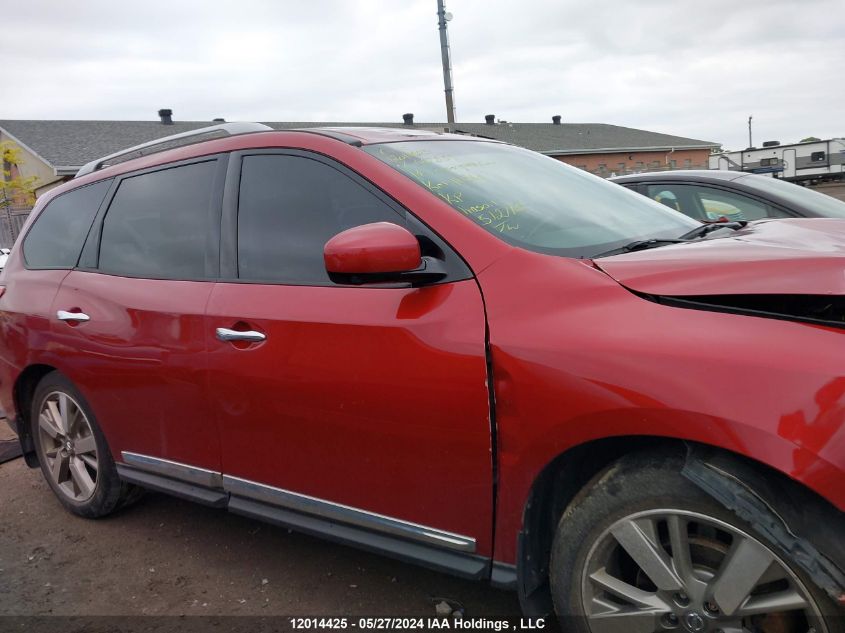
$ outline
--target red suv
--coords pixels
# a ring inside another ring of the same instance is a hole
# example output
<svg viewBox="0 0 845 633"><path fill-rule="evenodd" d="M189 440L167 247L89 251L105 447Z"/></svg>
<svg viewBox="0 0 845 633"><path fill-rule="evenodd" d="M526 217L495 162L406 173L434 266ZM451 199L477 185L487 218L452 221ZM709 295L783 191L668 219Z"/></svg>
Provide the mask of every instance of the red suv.
<svg viewBox="0 0 845 633"><path fill-rule="evenodd" d="M825 219L768 220L704 225L626 189L530 151L480 138L405 130L338 128L231 134L122 162L111 156L85 167L75 180L42 196L0 277L0 404L13 418L29 466L39 466L63 506L80 516L100 517L131 501L139 488L150 488L518 591L526 614L557 613L573 631L843 631L845 504L845 221ZM226 125L211 130L230 133L260 128Z"/></svg>

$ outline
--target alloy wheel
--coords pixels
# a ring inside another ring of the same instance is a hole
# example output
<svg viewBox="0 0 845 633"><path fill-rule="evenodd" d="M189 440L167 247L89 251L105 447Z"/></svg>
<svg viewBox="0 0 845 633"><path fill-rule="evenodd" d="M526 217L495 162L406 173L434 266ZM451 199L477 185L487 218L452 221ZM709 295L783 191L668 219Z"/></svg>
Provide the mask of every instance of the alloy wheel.
<svg viewBox="0 0 845 633"><path fill-rule="evenodd" d="M69 499L78 502L84 502L92 497L96 488L98 465L96 441L89 421L79 404L69 394L59 391L53 391L45 397L40 408L38 423L40 445L46 461L46 472L59 491Z"/></svg>
<svg viewBox="0 0 845 633"><path fill-rule="evenodd" d="M617 521L600 536L587 555L582 580L582 600L590 629L597 633L644 633L676 631L682 633L824 633L826 628L816 603L801 581L773 551L754 537L729 524L701 514L679 510L660 509L633 514Z"/></svg>

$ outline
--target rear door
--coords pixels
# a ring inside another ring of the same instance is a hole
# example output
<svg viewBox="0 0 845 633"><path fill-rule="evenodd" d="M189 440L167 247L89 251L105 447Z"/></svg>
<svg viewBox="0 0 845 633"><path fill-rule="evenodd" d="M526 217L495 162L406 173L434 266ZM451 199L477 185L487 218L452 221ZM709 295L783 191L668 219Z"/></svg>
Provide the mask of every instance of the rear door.
<svg viewBox="0 0 845 633"><path fill-rule="evenodd" d="M209 327L258 332L259 342L211 340L209 355L211 401L221 427L224 483L232 495L231 509L256 516L278 516L349 540L365 540L374 535L457 552L489 554L492 523L492 482L491 441L485 348L485 318L480 290L465 264L441 239L374 187L339 164L312 153L275 151L233 156L224 218L223 271L230 278L217 284L208 305ZM440 258L450 273L444 282L426 287L338 286L328 278L323 261L324 242L344 229L382 220L406 226L420 238L424 253ZM314 528L312 518L317 516L322 527ZM349 525L359 532L350 538Z"/></svg>
<svg viewBox="0 0 845 633"><path fill-rule="evenodd" d="M0 276L0 373L0 414L14 415L12 388L22 368L38 363L59 366L63 362L52 343L51 329L54 323L55 314L51 312L54 298L69 270L76 266L86 237L97 213L112 183L111 178L62 193L48 202L43 210L33 212L33 221L19 241L16 252L9 262L9 266Z"/></svg>
<svg viewBox="0 0 845 633"><path fill-rule="evenodd" d="M126 175L118 179L106 208L99 216L86 243L79 267L66 277L53 303L54 336L70 377L88 399L118 462L142 458L165 459L219 472L219 438L206 399L206 381L204 312L219 269L219 222L226 157L212 157Z"/></svg>

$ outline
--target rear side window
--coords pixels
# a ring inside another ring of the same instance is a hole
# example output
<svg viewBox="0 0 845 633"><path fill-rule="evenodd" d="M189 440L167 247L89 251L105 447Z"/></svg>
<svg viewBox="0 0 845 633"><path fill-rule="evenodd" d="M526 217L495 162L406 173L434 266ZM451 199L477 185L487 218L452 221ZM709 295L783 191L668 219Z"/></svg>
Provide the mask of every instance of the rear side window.
<svg viewBox="0 0 845 633"><path fill-rule="evenodd" d="M52 200L39 215L25 237L23 248L24 257L27 267L34 268L70 269L76 266L84 242L98 209L104 198L112 181L108 179L67 192Z"/></svg>
<svg viewBox="0 0 845 633"><path fill-rule="evenodd" d="M243 158L239 198L238 229L238 258L239 278L304 285L332 285L325 268L322 250L329 239L343 230L368 223L384 221L405 225L405 218L363 187L335 168L313 159L288 155L257 155Z"/></svg>
<svg viewBox="0 0 845 633"><path fill-rule="evenodd" d="M209 276L206 272L206 246L214 194L214 178L217 161L206 161L126 178L119 185L103 222L98 267L102 272L121 275L162 279L197 279Z"/></svg>

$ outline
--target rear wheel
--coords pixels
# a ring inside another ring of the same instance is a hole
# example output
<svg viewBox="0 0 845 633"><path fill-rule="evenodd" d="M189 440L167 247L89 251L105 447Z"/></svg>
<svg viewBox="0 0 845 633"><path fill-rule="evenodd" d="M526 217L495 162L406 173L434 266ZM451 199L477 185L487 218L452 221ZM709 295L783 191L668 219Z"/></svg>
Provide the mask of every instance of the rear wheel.
<svg viewBox="0 0 845 633"><path fill-rule="evenodd" d="M590 491L564 513L556 533L551 562L551 580L556 610L566 631L644 633L656 632L709 633L841 633L843 612L806 575L778 552L778 547L680 475L680 460L660 456L645 459L625 458L598 477Z"/></svg>
<svg viewBox="0 0 845 633"><path fill-rule="evenodd" d="M42 379L35 391L31 413L32 433L38 458L44 477L62 504L73 513L90 518L104 516L137 496L136 488L120 481L112 456L90 408L82 395L69 380L58 372L52 372Z"/></svg>

